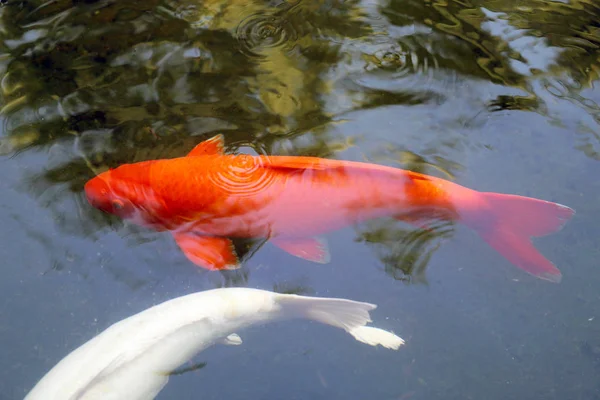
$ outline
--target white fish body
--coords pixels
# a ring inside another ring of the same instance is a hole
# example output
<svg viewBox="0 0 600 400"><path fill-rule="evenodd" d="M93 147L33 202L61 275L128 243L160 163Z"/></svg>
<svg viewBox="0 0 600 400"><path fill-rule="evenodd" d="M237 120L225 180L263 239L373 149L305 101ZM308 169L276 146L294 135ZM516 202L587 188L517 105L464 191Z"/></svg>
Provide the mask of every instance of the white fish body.
<svg viewBox="0 0 600 400"><path fill-rule="evenodd" d="M24 400L126 399L130 400L153 399L168 382L168 374L214 343L241 344L241 339L234 333L248 326L276 319L295 318L306 318L344 329L360 341L374 346L381 345L387 348L398 349L404 342L400 337L381 329L364 326L371 321L369 314L377 305L338 298L322 298L283 294L249 288L225 288L199 292L169 300L116 323L69 354L44 376L28 394Z"/></svg>

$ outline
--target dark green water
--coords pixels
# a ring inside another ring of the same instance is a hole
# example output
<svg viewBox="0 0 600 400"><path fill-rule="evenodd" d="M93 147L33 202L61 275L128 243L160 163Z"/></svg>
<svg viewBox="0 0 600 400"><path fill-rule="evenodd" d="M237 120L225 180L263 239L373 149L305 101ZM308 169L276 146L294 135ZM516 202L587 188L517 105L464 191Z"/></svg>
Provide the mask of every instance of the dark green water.
<svg viewBox="0 0 600 400"><path fill-rule="evenodd" d="M253 328L245 334L243 347L215 347L199 355L201 369L173 377L159 398L258 399L600 399L600 180L600 93L596 87L600 70L600 6L592 1L272 1L4 1L0 2L0 167L0 254L2 277L0 284L0 399L20 399L59 359L110 324L165 299L216 286L245 286L326 296L340 296L379 304L373 315L379 326L402 335L408 343L398 353L361 346L335 330L300 321ZM82 195L83 184L99 172L126 162L184 156L195 144L219 132L226 134L227 151L258 154L305 155L382 163L446 178L473 189L531 196L568 205L578 212L561 232L535 240L536 246L561 269L564 279L559 285L537 280L516 269L463 225L439 224L432 235L386 219L328 234L333 261L327 265L314 265L257 242L237 242L245 267L233 273L210 273L190 265L169 236L127 224L91 208Z"/></svg>

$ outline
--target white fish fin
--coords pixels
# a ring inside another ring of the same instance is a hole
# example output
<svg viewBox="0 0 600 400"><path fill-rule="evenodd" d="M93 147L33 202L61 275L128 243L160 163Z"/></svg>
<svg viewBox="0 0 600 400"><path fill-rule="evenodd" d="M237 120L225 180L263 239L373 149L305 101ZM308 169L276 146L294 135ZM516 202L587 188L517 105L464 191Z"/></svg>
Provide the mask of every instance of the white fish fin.
<svg viewBox="0 0 600 400"><path fill-rule="evenodd" d="M387 348L398 349L404 341L399 337L391 333L378 328L364 326L371 321L369 311L375 309L377 306L373 304L345 299L333 298L324 298L290 295L280 295L278 301L282 306L284 312L290 312L297 313L306 318L346 330L356 339L362 342L373 346L381 345Z"/></svg>
<svg viewBox="0 0 600 400"><path fill-rule="evenodd" d="M221 343L227 345L241 345L243 342L241 338L238 334L234 333L233 333L224 338Z"/></svg>
<svg viewBox="0 0 600 400"><path fill-rule="evenodd" d="M403 339L391 332L378 328L367 326L362 326L350 330L349 333L357 340L372 346L380 345L386 348L397 350L402 345L405 343Z"/></svg>

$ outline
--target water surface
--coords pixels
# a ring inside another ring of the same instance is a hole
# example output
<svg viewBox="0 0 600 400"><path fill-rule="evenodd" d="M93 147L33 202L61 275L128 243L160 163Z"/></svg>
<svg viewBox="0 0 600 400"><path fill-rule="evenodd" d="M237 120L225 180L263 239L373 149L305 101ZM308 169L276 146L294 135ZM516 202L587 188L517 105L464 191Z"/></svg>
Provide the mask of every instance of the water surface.
<svg viewBox="0 0 600 400"><path fill-rule="evenodd" d="M373 316L379 327L393 330L408 341L398 353L361 345L340 331L304 321L282 322L241 332L243 346L211 348L194 359L206 367L173 378L158 398L259 399L600 399L600 271L597 266L600 211L600 93L595 87L600 69L598 56L600 8L593 0L385 1L139 1L8 1L0 6L1 131L0 230L2 269L0 315L0 399L19 399L63 356L114 322L161 301L194 291L223 286L243 286L324 296L340 296L379 304ZM329 265L310 264L260 242L236 243L244 255L244 269L231 273L207 272L187 261L170 236L137 227L90 208L82 194L83 184L97 173L126 162L184 156L195 144L220 132L225 134L227 151L255 154L304 155L375 162L442 177L478 190L525 195L566 204L578 212L561 232L534 241L537 247L563 271L563 282L557 285L532 278L512 266L465 226L442 224L430 235L385 219L327 235L333 260Z"/></svg>

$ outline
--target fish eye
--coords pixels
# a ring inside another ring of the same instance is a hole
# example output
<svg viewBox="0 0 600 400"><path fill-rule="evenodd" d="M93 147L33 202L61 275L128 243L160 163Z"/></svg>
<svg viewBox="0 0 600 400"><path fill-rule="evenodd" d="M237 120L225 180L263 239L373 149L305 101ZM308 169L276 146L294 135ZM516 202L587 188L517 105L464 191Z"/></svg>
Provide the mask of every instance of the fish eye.
<svg viewBox="0 0 600 400"><path fill-rule="evenodd" d="M112 205L114 209L114 210L118 211L123 209L124 207L124 203L120 200L114 200L112 201Z"/></svg>

